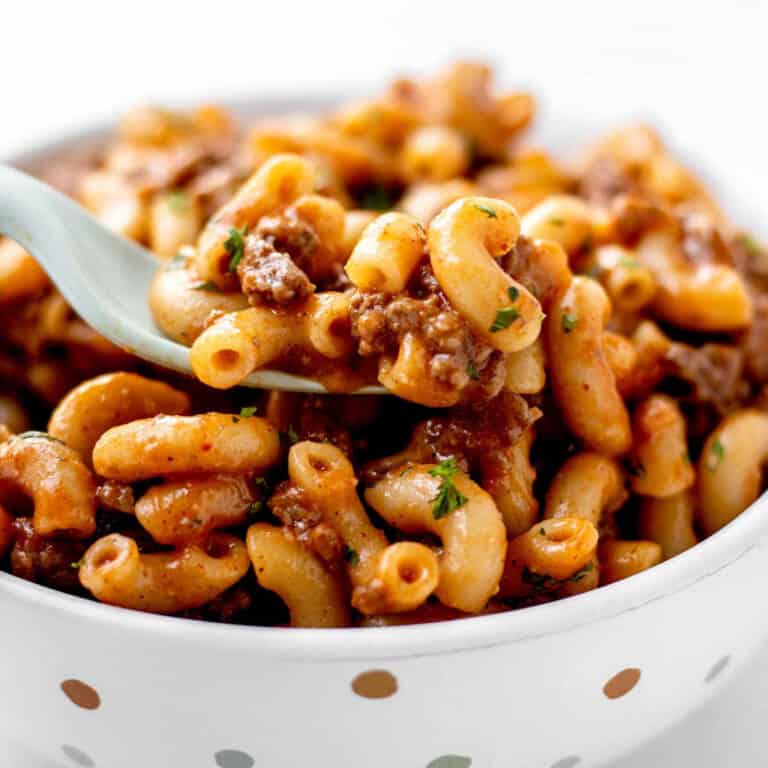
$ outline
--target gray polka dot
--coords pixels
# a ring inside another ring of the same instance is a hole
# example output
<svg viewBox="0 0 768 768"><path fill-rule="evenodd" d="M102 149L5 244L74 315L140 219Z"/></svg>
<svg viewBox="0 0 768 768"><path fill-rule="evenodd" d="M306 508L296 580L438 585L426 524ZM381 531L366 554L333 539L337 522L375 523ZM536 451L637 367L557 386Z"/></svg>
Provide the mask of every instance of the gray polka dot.
<svg viewBox="0 0 768 768"><path fill-rule="evenodd" d="M93 768L95 764L91 757L81 750L76 747L68 745L64 745L60 748L64 754L77 765L86 768Z"/></svg>
<svg viewBox="0 0 768 768"><path fill-rule="evenodd" d="M725 655L716 662L709 671L705 679L705 683L710 683L721 674L728 665L731 659L731 655Z"/></svg>
<svg viewBox="0 0 768 768"><path fill-rule="evenodd" d="M255 761L251 756L244 752L237 750L232 750L228 749L219 751L214 755L216 763L219 768L253 768Z"/></svg>
<svg viewBox="0 0 768 768"><path fill-rule="evenodd" d="M469 757L454 755L443 755L431 761L426 768L470 768L472 761Z"/></svg>
<svg viewBox="0 0 768 768"><path fill-rule="evenodd" d="M550 768L574 768L581 763L581 758L574 755L570 755L559 760L551 765Z"/></svg>

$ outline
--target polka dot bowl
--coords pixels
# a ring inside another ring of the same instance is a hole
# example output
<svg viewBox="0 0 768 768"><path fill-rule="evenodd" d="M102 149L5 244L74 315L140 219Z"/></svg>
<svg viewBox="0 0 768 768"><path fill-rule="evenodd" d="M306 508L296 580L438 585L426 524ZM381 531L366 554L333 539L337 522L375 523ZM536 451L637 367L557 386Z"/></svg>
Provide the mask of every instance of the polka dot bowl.
<svg viewBox="0 0 768 768"><path fill-rule="evenodd" d="M686 715L725 683L737 667L747 664L768 626L762 606L768 502L763 498L730 525L690 551L632 579L549 605L448 623L390 628L321 631L219 626L119 610L51 591L0 573L0 614L2 618L0 764L9 768L169 768L294 768L301 766L388 768L590 768L616 758Z"/></svg>

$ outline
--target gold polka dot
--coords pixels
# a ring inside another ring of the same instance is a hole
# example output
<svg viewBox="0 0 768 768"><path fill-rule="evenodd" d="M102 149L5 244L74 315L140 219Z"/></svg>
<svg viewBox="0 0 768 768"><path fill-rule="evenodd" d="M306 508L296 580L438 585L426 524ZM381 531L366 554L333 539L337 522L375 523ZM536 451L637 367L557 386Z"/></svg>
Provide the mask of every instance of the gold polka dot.
<svg viewBox="0 0 768 768"><path fill-rule="evenodd" d="M376 699L387 698L392 696L398 691L398 684L395 676L385 670L370 670L360 674L352 681L351 686L354 692L363 698Z"/></svg>
<svg viewBox="0 0 768 768"><path fill-rule="evenodd" d="M89 710L94 710L100 707L101 701L99 694L94 688L79 680L73 679L63 681L60 685L61 689L65 695L69 698L72 703L81 708Z"/></svg>
<svg viewBox="0 0 768 768"><path fill-rule="evenodd" d="M606 697L610 699L617 699L629 693L637 684L641 676L641 670L636 668L626 668L615 675L607 681L603 687L603 691Z"/></svg>

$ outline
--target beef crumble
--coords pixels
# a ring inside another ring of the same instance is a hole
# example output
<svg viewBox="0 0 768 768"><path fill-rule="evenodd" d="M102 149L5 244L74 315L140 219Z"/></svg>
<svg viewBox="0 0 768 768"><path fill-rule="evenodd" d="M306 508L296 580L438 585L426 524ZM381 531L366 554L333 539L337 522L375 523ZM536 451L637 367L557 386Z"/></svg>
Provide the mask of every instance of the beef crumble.
<svg viewBox="0 0 768 768"><path fill-rule="evenodd" d="M504 382L503 358L474 335L462 317L453 309L440 289L428 263L425 259L417 269L404 294L395 296L381 292L353 292L351 303L352 334L358 341L358 353L363 356L379 355L395 357L404 337L408 334L416 334L425 344L429 358L428 373L432 378L460 391L471 388L474 397L490 398L498 394Z"/></svg>
<svg viewBox="0 0 768 768"><path fill-rule="evenodd" d="M77 564L87 549L89 543L73 540L44 538L35 532L31 517L20 517L15 520L15 542L10 556L11 570L13 574L21 578L66 591L80 591Z"/></svg>
<svg viewBox="0 0 768 768"><path fill-rule="evenodd" d="M258 306L266 304L285 306L304 300L311 294L314 288L307 275L293 260L290 254L284 251L277 250L273 244L256 233L247 237L245 241L244 255L237 267L237 272L243 292L251 305Z"/></svg>

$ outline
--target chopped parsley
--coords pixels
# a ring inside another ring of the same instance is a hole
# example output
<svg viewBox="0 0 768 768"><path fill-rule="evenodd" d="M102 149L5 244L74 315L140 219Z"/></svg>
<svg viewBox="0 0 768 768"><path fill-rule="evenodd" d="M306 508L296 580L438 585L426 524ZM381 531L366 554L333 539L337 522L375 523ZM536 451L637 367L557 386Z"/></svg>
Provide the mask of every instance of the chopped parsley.
<svg viewBox="0 0 768 768"><path fill-rule="evenodd" d="M716 438L712 444L710 450L711 455L708 464L708 469L712 471L716 470L724 458L725 453L725 449L719 438Z"/></svg>
<svg viewBox="0 0 768 768"><path fill-rule="evenodd" d="M483 204L477 203L474 206L475 208L483 213L490 218L494 219L498 218L496 211L492 208Z"/></svg>
<svg viewBox="0 0 768 768"><path fill-rule="evenodd" d="M252 517L258 516L262 512L264 505L262 501L256 501L249 504L246 511L248 515Z"/></svg>
<svg viewBox="0 0 768 768"><path fill-rule="evenodd" d="M569 577L561 580L555 579L546 574L540 574L530 570L527 567L523 569L522 576L522 581L532 587L535 592L549 592L558 588L563 585L580 581L586 577L586 575L594 569L594 564L592 560L576 571Z"/></svg>
<svg viewBox="0 0 768 768"><path fill-rule="evenodd" d="M554 226L564 226L565 222L562 218L551 218L549 221L550 224Z"/></svg>
<svg viewBox="0 0 768 768"><path fill-rule="evenodd" d="M237 267L244 256L245 242L245 238L248 232L248 225L246 224L241 229L231 228L229 232L229 236L224 243L224 247L230 259L228 271L232 273L236 271Z"/></svg>
<svg viewBox="0 0 768 768"><path fill-rule="evenodd" d="M539 529L539 534L543 536L547 535L546 534L545 528L541 527Z"/></svg>
<svg viewBox="0 0 768 768"><path fill-rule="evenodd" d="M519 297L520 293L517 287L513 286L510 286L507 292L510 299L514 303Z"/></svg>
<svg viewBox="0 0 768 768"><path fill-rule="evenodd" d="M366 188L359 196L359 204L361 208L369 210L380 211L389 211L394 205L394 198L387 188L381 185L377 185Z"/></svg>
<svg viewBox="0 0 768 768"><path fill-rule="evenodd" d="M412 466L408 465L400 472L399 477L404 477L411 472L412 468Z"/></svg>
<svg viewBox="0 0 768 768"><path fill-rule="evenodd" d="M84 558L79 559L81 560L75 561L70 563L70 567L74 569L79 570L83 563Z"/></svg>
<svg viewBox="0 0 768 768"><path fill-rule="evenodd" d="M198 284L192 287L192 290L198 291L217 292L222 292L218 285L212 281L207 281Z"/></svg>
<svg viewBox="0 0 768 768"><path fill-rule="evenodd" d="M243 418L249 418L257 415L258 411L258 406L249 406L241 408L239 415Z"/></svg>
<svg viewBox="0 0 768 768"><path fill-rule="evenodd" d="M457 490L453 482L454 476L460 471L454 457L449 457L428 471L429 475L441 478L442 482L439 492L433 500L432 514L434 519L438 520L464 505L469 500Z"/></svg>
<svg viewBox="0 0 768 768"><path fill-rule="evenodd" d="M173 190L168 193L167 198L170 209L177 213L183 213L189 206L189 198L183 190Z"/></svg>
<svg viewBox="0 0 768 768"><path fill-rule="evenodd" d="M252 484L257 487L266 488L268 484L266 478L262 477L257 477L252 480Z"/></svg>
<svg viewBox="0 0 768 768"><path fill-rule="evenodd" d="M561 326L564 333L567 334L571 333L578 325L578 319L576 315L568 313L563 313L561 320Z"/></svg>
<svg viewBox="0 0 768 768"><path fill-rule="evenodd" d="M298 434L293 427L294 426L289 426L285 432L280 433L282 438L292 445L296 444L300 439Z"/></svg>
<svg viewBox="0 0 768 768"><path fill-rule="evenodd" d="M474 361L470 360L467 365L466 370L467 373L470 378L471 379L476 381L480 378L478 370Z"/></svg>
<svg viewBox="0 0 768 768"><path fill-rule="evenodd" d="M240 417L236 415L233 415L232 418L232 422L236 424L239 423L240 419Z"/></svg>
<svg viewBox="0 0 768 768"><path fill-rule="evenodd" d="M358 565L360 561L359 555L357 551L350 547L345 545L344 547L343 556L345 561L352 566Z"/></svg>
<svg viewBox="0 0 768 768"><path fill-rule="evenodd" d="M66 443L58 438L55 437L46 432L33 430L31 431L27 431L18 435L19 438L24 439L42 439L61 444L62 445L66 445Z"/></svg>
<svg viewBox="0 0 768 768"><path fill-rule="evenodd" d="M493 334L507 328L516 320L520 317L518 310L514 307L506 307L497 310L495 318L489 329Z"/></svg>
<svg viewBox="0 0 768 768"><path fill-rule="evenodd" d="M757 241L750 234L743 234L738 237L739 241L750 256L756 257L761 255L762 251L761 247Z"/></svg>

